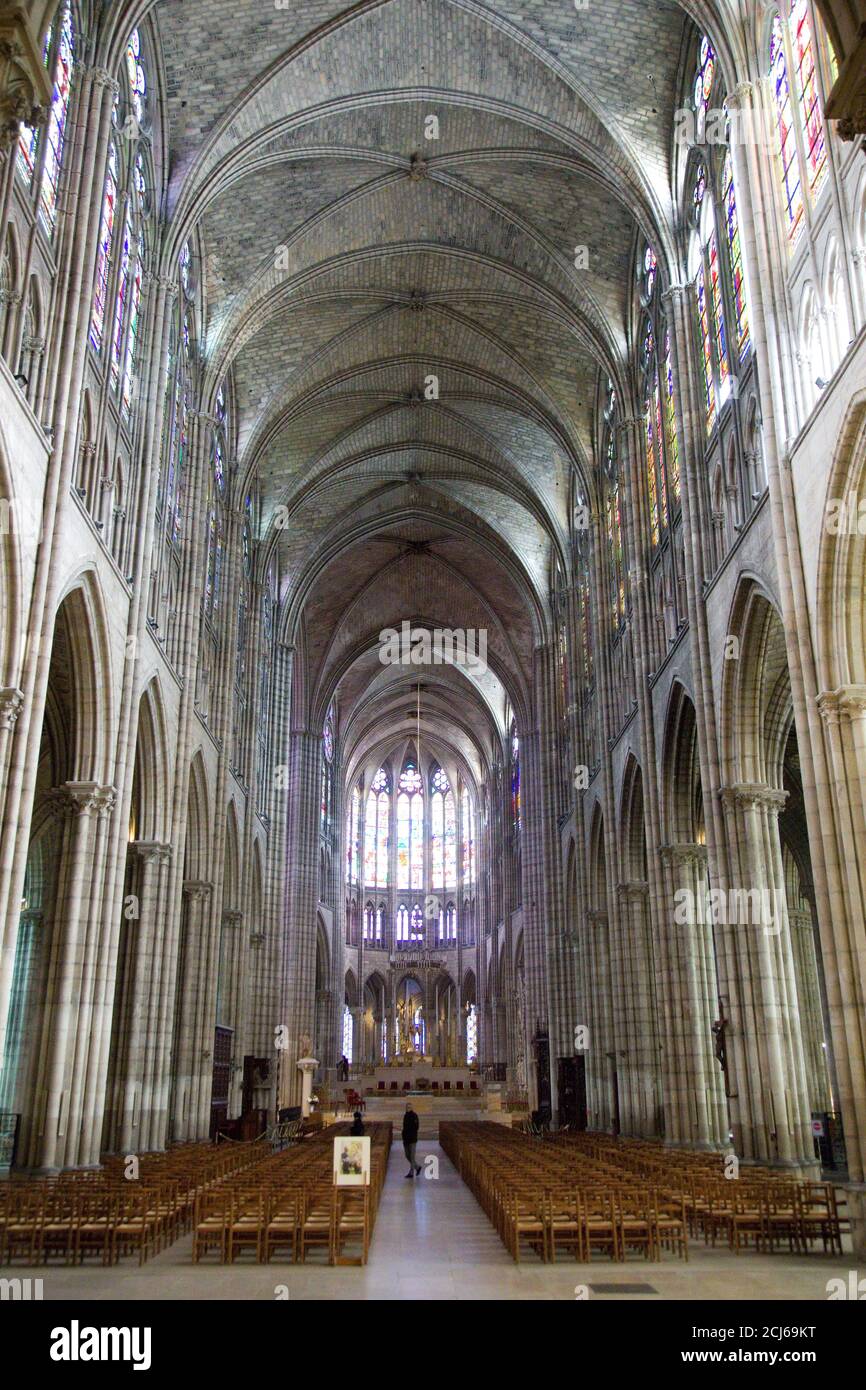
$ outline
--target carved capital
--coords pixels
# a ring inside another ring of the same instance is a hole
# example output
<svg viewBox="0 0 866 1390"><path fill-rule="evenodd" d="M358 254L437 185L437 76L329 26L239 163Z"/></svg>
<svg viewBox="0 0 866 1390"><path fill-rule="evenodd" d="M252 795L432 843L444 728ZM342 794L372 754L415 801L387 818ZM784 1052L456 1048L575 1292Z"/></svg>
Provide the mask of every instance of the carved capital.
<svg viewBox="0 0 866 1390"><path fill-rule="evenodd" d="M88 70L91 82L97 88L107 90L109 94L112 98L118 95L120 90L119 83L111 73L106 69L99 66L94 66Z"/></svg>
<svg viewBox="0 0 866 1390"><path fill-rule="evenodd" d="M109 814L113 809L116 797L115 789L95 782L75 782L71 781L49 793L49 805L52 812L62 818L72 815L76 817L97 815L103 817Z"/></svg>
<svg viewBox="0 0 866 1390"><path fill-rule="evenodd" d="M162 842L140 841L129 842L128 852L137 855L144 863L164 862L170 859L172 854L172 845Z"/></svg>
<svg viewBox="0 0 866 1390"><path fill-rule="evenodd" d="M695 843L673 843L662 846L660 850L661 858L664 863L674 867L687 866L694 866L705 867L707 863L707 846Z"/></svg>
<svg viewBox="0 0 866 1390"><path fill-rule="evenodd" d="M617 884L617 893L625 902L636 902L649 900L649 884L645 881L625 881Z"/></svg>
<svg viewBox="0 0 866 1390"><path fill-rule="evenodd" d="M43 125L47 119L51 98L51 81L43 63L38 34L33 32L26 5L20 4L8 8L0 17L0 150L10 150L17 141L20 123L33 127Z"/></svg>
<svg viewBox="0 0 866 1390"><path fill-rule="evenodd" d="M744 110L748 108L755 95L755 87L753 83L744 81L737 84L727 95L727 103L730 110Z"/></svg>
<svg viewBox="0 0 866 1390"><path fill-rule="evenodd" d="M843 717L851 721L863 718L866 713L866 685L853 684L840 687L835 690L821 693L817 698L816 702L822 718L828 725L840 723Z"/></svg>
<svg viewBox="0 0 866 1390"><path fill-rule="evenodd" d="M223 926L231 928L235 928L239 926L243 919L243 912L236 910L225 910L222 915L221 921Z"/></svg>
<svg viewBox="0 0 866 1390"><path fill-rule="evenodd" d="M720 789L719 795L725 808L735 808L749 811L763 809L773 814L778 814L783 810L788 798L788 792L772 788L765 784L741 783Z"/></svg>
<svg viewBox="0 0 866 1390"><path fill-rule="evenodd" d="M23 692L13 686L0 689L0 730L12 731L23 706L24 697Z"/></svg>
<svg viewBox="0 0 866 1390"><path fill-rule="evenodd" d="M192 880L188 880L183 882L183 892L185 897L192 902L203 902L209 898L212 892L213 886L210 882Z"/></svg>

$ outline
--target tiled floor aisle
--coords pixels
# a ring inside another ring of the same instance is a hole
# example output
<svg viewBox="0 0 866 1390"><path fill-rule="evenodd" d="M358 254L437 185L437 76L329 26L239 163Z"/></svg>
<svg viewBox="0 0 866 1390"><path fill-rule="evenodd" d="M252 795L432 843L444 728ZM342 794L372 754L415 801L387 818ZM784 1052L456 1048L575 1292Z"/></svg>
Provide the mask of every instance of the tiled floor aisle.
<svg viewBox="0 0 866 1390"><path fill-rule="evenodd" d="M668 1257L662 1263L595 1261L591 1268L564 1262L554 1268L533 1260L515 1266L487 1219L436 1142L419 1143L419 1161L429 1160L421 1177L411 1182L403 1177L407 1167L399 1140L394 1144L367 1268L302 1265L192 1265L189 1235L142 1267L129 1263L108 1271L96 1266L27 1270L16 1267L10 1274L43 1278L45 1299L273 1299L288 1292L289 1300L574 1300L576 1286L604 1283L620 1286L614 1295L590 1292L590 1298L629 1297L628 1285L650 1284L662 1299L764 1299L825 1300L827 1280L853 1269L852 1258L734 1255L693 1246L688 1264ZM650 1302L656 1295L631 1294Z"/></svg>

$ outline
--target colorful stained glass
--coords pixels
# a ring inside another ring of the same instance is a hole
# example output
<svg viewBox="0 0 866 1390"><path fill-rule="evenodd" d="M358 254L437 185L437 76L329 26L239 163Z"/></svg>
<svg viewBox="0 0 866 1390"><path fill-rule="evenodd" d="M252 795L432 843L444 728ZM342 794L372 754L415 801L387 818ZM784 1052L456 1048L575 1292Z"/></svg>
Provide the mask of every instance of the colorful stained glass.
<svg viewBox="0 0 866 1390"><path fill-rule="evenodd" d="M375 776L368 794L365 817L365 842L364 847L365 883L372 886L388 887L388 866L390 795L390 788L386 771L381 767Z"/></svg>
<svg viewBox="0 0 866 1390"><path fill-rule="evenodd" d="M444 885L444 798L441 791L435 790L431 799L431 873L433 886L438 887Z"/></svg>
<svg viewBox="0 0 866 1390"><path fill-rule="evenodd" d="M646 300L649 301L652 297L657 278L657 259L651 246L647 245L644 256L644 291Z"/></svg>
<svg viewBox="0 0 866 1390"><path fill-rule="evenodd" d="M37 128L20 124L19 131L17 157L17 169L28 187L31 185L35 167L38 138ZM43 46L43 65L47 68L49 64L53 35L53 26L49 26Z"/></svg>
<svg viewBox="0 0 866 1390"><path fill-rule="evenodd" d="M463 787L461 794L462 869L464 884L474 883L475 877L475 853L473 820L470 794L467 788Z"/></svg>
<svg viewBox="0 0 866 1390"><path fill-rule="evenodd" d="M422 910L419 902L412 905L410 922L411 934L411 940L416 941L423 940L424 936L424 920Z"/></svg>
<svg viewBox="0 0 866 1390"><path fill-rule="evenodd" d="M400 783L405 787L406 771L417 780L417 790L411 793L404 789L398 797L398 814L397 818L398 832L397 844L398 864L398 886L419 889L423 886L423 798L420 788L420 777L414 768L405 770Z"/></svg>
<svg viewBox="0 0 866 1390"><path fill-rule="evenodd" d="M478 1059L478 1025L476 1008L475 1004L470 1004L466 1019L466 1052L467 1064L470 1065Z"/></svg>
<svg viewBox="0 0 866 1390"><path fill-rule="evenodd" d="M734 181L732 156L728 150L723 166L722 185L722 196L724 205L736 324L738 357L741 362L748 356L751 346L748 313L745 290L741 244Z"/></svg>
<svg viewBox="0 0 866 1390"><path fill-rule="evenodd" d="M709 239L707 248L712 299L713 318L715 327L716 352L719 375L719 403L723 406L730 393L730 369L724 309L722 296L721 279L717 239L714 232Z"/></svg>
<svg viewBox="0 0 866 1390"><path fill-rule="evenodd" d="M39 214L49 234L53 234L56 222L58 184L62 166L65 132L68 115L74 57L74 44L71 7L67 6L62 17L53 76L51 108L45 138L46 142L44 163L39 195Z"/></svg>
<svg viewBox="0 0 866 1390"><path fill-rule="evenodd" d="M781 164L781 180L789 239L793 245L804 226L804 209L789 79L784 47L784 39L781 21L777 16L773 23L770 44L770 74L775 100L779 159Z"/></svg>
<svg viewBox="0 0 866 1390"><path fill-rule="evenodd" d="M117 181L117 152L113 141L109 148L108 161L100 225L96 278L90 328L90 343L97 352L101 351L105 325L106 300L110 259L118 190Z"/></svg>
<svg viewBox="0 0 866 1390"><path fill-rule="evenodd" d="M184 384L181 403L174 494L174 505L171 515L171 533L173 541L177 542L180 536L186 487L186 461L188 438L189 388Z"/></svg>
<svg viewBox="0 0 866 1390"><path fill-rule="evenodd" d="M811 20L807 0L791 0L790 12L791 20L790 30L795 66L797 92L806 154L810 198L814 204L827 173L826 143L817 80Z"/></svg>
<svg viewBox="0 0 866 1390"><path fill-rule="evenodd" d="M671 337L668 329L665 333L664 346L665 397L666 433L667 451L667 470L674 502L680 499L680 472L678 438L676 419L676 404L673 369Z"/></svg>
<svg viewBox="0 0 866 1390"><path fill-rule="evenodd" d="M578 592L578 611L580 640L584 681L588 685L592 678L591 620L590 607L590 584L588 572L584 569L581 574Z"/></svg>
<svg viewBox="0 0 866 1390"><path fill-rule="evenodd" d="M651 544L657 546L660 539L660 521L657 482L655 427L650 397L645 400L646 466L647 487L649 499Z"/></svg>
<svg viewBox="0 0 866 1390"><path fill-rule="evenodd" d="M444 883L449 886L457 884L457 833L455 807L455 801L453 793L449 790L444 796L444 854L445 874Z"/></svg>
<svg viewBox="0 0 866 1390"><path fill-rule="evenodd" d="M715 54L708 39L704 36L701 42L694 88L694 101L696 113L696 130L698 142L702 142L704 137L707 112L715 78L716 62Z"/></svg>
<svg viewBox="0 0 866 1390"><path fill-rule="evenodd" d="M667 528L669 519L666 474L664 464L664 454L661 397L657 369L654 374L653 400L654 404L655 430L655 435L657 443L657 453L656 462L658 477L661 524L663 528Z"/></svg>
<svg viewBox="0 0 866 1390"><path fill-rule="evenodd" d="M360 801L361 795L359 787L355 786L352 791L349 809L347 815L346 841L347 845L347 873L349 882L357 885L360 865L360 846L359 839L360 817Z"/></svg>
<svg viewBox="0 0 866 1390"><path fill-rule="evenodd" d="M181 285L186 296L189 296L190 289L191 255L188 241L182 247L179 258L179 270Z"/></svg>
<svg viewBox="0 0 866 1390"><path fill-rule="evenodd" d="M521 797L519 739L514 725L512 725L512 734L511 743L512 749L511 770L512 822L514 830L519 830L521 822Z"/></svg>
<svg viewBox="0 0 866 1390"><path fill-rule="evenodd" d="M702 263L697 278L698 318L705 390L705 407L707 434L711 433L716 420L716 404L715 385L712 362L712 353L705 277Z"/></svg>
<svg viewBox="0 0 866 1390"><path fill-rule="evenodd" d="M115 306L114 325L112 341L110 374L112 389L116 391L120 383L121 363L123 352L123 339L127 305L130 295L130 275L132 248L132 226L128 211L125 221L118 283Z"/></svg>
<svg viewBox="0 0 866 1390"><path fill-rule="evenodd" d="M144 69L141 59L141 47L139 34L137 29L131 33L126 50L126 68L130 94L130 102L136 119L140 126L144 116L146 93L146 78Z"/></svg>
<svg viewBox="0 0 866 1390"><path fill-rule="evenodd" d="M141 305L144 258L144 238L139 235L136 262L132 282L129 325L125 350L121 397L123 412L128 416L131 410L133 378Z"/></svg>

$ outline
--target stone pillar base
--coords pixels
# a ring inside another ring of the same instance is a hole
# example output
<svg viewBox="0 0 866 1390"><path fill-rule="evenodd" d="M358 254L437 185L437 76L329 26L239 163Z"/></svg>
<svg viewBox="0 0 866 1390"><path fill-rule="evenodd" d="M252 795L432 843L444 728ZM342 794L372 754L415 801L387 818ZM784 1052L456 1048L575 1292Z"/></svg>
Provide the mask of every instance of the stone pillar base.
<svg viewBox="0 0 866 1390"><path fill-rule="evenodd" d="M850 1225L853 1254L857 1259L866 1261L866 1184L858 1184L853 1186L843 1185L846 1198Z"/></svg>

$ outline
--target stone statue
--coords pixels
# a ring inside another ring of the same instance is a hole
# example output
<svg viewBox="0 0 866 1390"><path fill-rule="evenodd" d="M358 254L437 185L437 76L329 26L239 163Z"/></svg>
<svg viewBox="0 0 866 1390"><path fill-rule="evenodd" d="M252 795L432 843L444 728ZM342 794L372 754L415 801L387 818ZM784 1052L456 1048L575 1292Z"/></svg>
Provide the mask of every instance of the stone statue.
<svg viewBox="0 0 866 1390"><path fill-rule="evenodd" d="M309 1033L302 1033L299 1038L299 1057L311 1057L313 1050L313 1043Z"/></svg>

